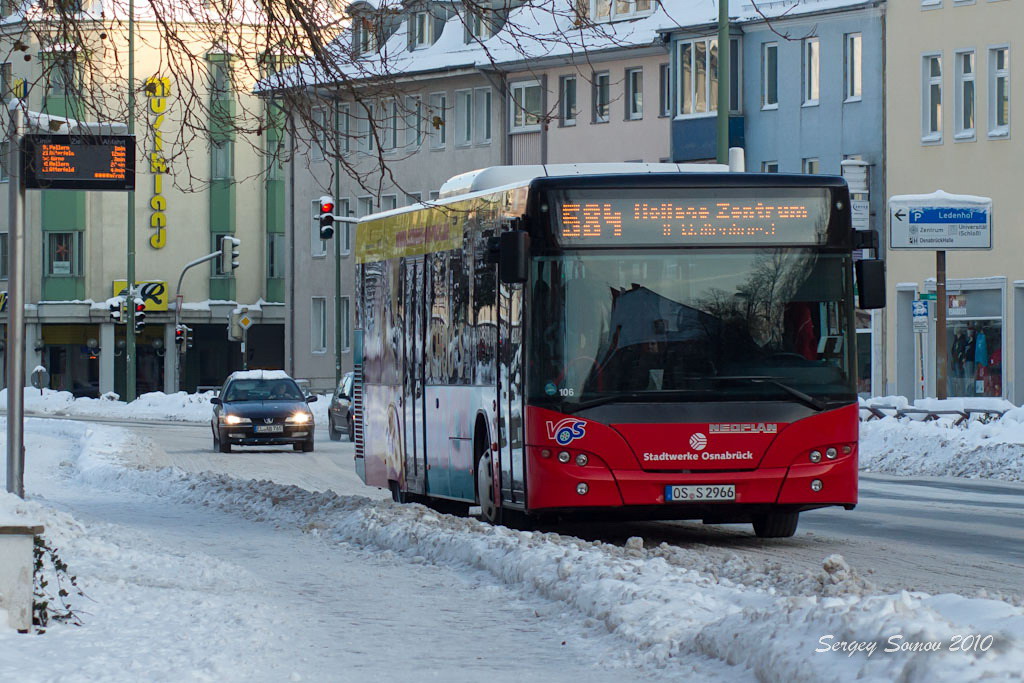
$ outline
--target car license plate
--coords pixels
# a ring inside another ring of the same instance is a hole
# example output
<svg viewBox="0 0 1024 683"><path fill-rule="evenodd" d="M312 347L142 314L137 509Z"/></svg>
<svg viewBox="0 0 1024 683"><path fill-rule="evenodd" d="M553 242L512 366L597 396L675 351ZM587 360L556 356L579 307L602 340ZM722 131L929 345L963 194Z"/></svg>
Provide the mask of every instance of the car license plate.
<svg viewBox="0 0 1024 683"><path fill-rule="evenodd" d="M717 485L672 485L666 486L665 498L666 502L695 502L718 501L735 501L735 484L719 484Z"/></svg>
<svg viewBox="0 0 1024 683"><path fill-rule="evenodd" d="M275 424L273 425L256 425L254 429L255 433L282 433L284 430L284 425Z"/></svg>

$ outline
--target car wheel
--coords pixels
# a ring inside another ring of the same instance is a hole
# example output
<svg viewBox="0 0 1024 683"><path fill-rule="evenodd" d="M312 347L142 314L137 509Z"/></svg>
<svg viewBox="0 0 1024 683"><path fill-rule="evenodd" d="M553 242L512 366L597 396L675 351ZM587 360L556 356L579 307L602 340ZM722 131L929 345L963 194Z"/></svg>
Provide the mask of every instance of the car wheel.
<svg viewBox="0 0 1024 683"><path fill-rule="evenodd" d="M338 441L341 439L341 435L337 430L334 423L333 418L329 418L328 427L329 436L330 440L334 441Z"/></svg>
<svg viewBox="0 0 1024 683"><path fill-rule="evenodd" d="M314 442L312 438L302 443L301 448L303 452L314 452Z"/></svg>
<svg viewBox="0 0 1024 683"><path fill-rule="evenodd" d="M347 424L348 438L349 442L355 442L354 427L354 421L350 412L347 420Z"/></svg>
<svg viewBox="0 0 1024 683"><path fill-rule="evenodd" d="M753 526L756 536L760 538L784 538L793 536L798 526L799 512L771 512L755 516L753 520Z"/></svg>
<svg viewBox="0 0 1024 683"><path fill-rule="evenodd" d="M220 438L218 433L215 437L215 443L218 449L222 453L232 453L232 447L230 443L225 441Z"/></svg>

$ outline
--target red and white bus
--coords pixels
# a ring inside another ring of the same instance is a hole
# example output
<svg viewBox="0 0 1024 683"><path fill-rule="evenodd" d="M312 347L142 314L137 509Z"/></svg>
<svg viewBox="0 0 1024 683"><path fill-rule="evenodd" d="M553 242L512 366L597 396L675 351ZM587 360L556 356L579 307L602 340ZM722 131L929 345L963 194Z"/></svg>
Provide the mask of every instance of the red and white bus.
<svg viewBox="0 0 1024 683"><path fill-rule="evenodd" d="M853 250L872 245L851 227L848 188L839 177L715 172L610 172L615 166L497 167L454 178L440 200L364 218L357 228L356 467L366 484L389 488L397 501L420 501L457 512L479 504L483 517L495 523L515 518L698 519L708 523L752 522L759 537L793 535L800 512L827 506L853 507L857 501L858 412L855 379L854 272L864 309L884 304L883 271L879 260L853 260Z"/></svg>

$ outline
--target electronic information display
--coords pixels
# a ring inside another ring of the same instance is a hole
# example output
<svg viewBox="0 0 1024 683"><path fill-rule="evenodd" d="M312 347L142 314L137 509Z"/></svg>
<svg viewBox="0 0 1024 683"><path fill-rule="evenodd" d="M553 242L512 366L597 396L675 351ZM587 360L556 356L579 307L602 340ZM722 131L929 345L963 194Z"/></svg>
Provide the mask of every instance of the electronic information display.
<svg viewBox="0 0 1024 683"><path fill-rule="evenodd" d="M22 175L27 189L116 190L133 190L135 185L135 136L121 135L58 135L32 134L24 136L22 151Z"/></svg>
<svg viewBox="0 0 1024 683"><path fill-rule="evenodd" d="M822 244L826 242L829 213L829 191L817 188L688 188L670 189L640 189L567 190L559 193L552 203L557 239L564 246L682 246L804 244Z"/></svg>

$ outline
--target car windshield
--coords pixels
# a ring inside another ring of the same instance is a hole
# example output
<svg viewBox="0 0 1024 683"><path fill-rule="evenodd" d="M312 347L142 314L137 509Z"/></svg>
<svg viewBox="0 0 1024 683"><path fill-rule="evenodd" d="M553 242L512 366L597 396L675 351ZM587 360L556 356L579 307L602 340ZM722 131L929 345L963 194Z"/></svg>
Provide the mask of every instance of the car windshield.
<svg viewBox="0 0 1024 683"><path fill-rule="evenodd" d="M231 382L222 398L226 402L251 401L272 401L276 400L297 401L303 400L303 395L296 383L289 379L274 379L270 380L254 379L241 379Z"/></svg>
<svg viewBox="0 0 1024 683"><path fill-rule="evenodd" d="M849 256L822 253L813 249L733 249L668 252L568 252L558 257L541 257L534 262L533 357L532 400L568 411L596 403L625 400L683 400L792 399L794 388L803 395L829 399L849 399L853 394L850 373Z"/></svg>

